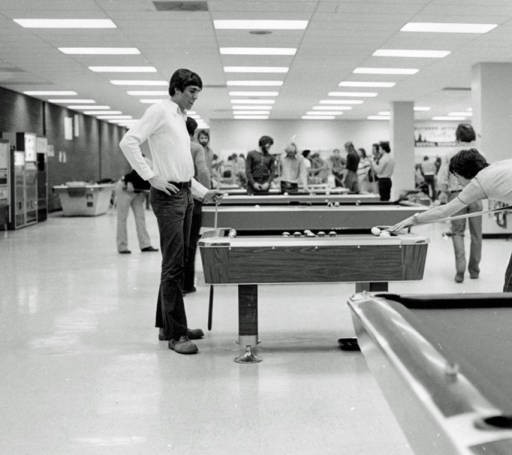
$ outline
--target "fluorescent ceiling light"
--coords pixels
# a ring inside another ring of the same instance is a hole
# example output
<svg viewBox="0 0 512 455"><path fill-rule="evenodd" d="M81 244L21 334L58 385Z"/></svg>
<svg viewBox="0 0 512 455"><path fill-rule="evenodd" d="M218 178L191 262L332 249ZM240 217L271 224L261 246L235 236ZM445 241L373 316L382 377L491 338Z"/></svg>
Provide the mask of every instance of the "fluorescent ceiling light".
<svg viewBox="0 0 512 455"><path fill-rule="evenodd" d="M84 111L83 113L87 115L97 115L118 114L122 114L122 112L120 111L111 111L94 110L90 111ZM92 106L91 108L93 108Z"/></svg>
<svg viewBox="0 0 512 455"><path fill-rule="evenodd" d="M282 86L284 81L269 80L228 80L227 82L227 86Z"/></svg>
<svg viewBox="0 0 512 455"><path fill-rule="evenodd" d="M423 32L446 33L480 33L478 34L486 33L495 28L498 24L454 23L432 23L413 22L405 24L400 31L407 32Z"/></svg>
<svg viewBox="0 0 512 455"><path fill-rule="evenodd" d="M141 53L137 48L125 47L68 47L61 47L57 49L63 53L71 55L137 55Z"/></svg>
<svg viewBox="0 0 512 455"><path fill-rule="evenodd" d="M296 51L296 48L289 48L267 47L269 48L261 47L221 47L219 52L223 55L295 55Z"/></svg>
<svg viewBox="0 0 512 455"><path fill-rule="evenodd" d="M443 58L450 54L450 51L444 50L423 50L401 49L379 49L373 53L373 56L380 57L394 57L417 58Z"/></svg>
<svg viewBox="0 0 512 455"><path fill-rule="evenodd" d="M247 110L235 110L237 111L233 111L233 115L269 115L271 111L267 110L253 110L255 111Z"/></svg>
<svg viewBox="0 0 512 455"><path fill-rule="evenodd" d="M166 99L157 98L153 98L155 99L140 99L139 101L142 103L147 104L151 104L158 103L165 100Z"/></svg>
<svg viewBox="0 0 512 455"><path fill-rule="evenodd" d="M308 20L214 20L214 27L217 29L225 29L236 30L240 29L251 30L304 30L308 24Z"/></svg>
<svg viewBox="0 0 512 455"><path fill-rule="evenodd" d="M89 66L89 69L94 72L134 72L138 73L139 72L157 72L156 68L152 66Z"/></svg>
<svg viewBox="0 0 512 455"><path fill-rule="evenodd" d="M376 92L330 92L329 91L328 96L341 97L375 97L379 94Z"/></svg>
<svg viewBox="0 0 512 455"><path fill-rule="evenodd" d="M111 107L106 105L69 105L66 107L70 109L81 110L93 109L98 110L107 110L111 109Z"/></svg>
<svg viewBox="0 0 512 455"><path fill-rule="evenodd" d="M53 103L66 103L85 104L89 103L94 104L96 100L90 99L48 99L48 102Z"/></svg>
<svg viewBox="0 0 512 455"><path fill-rule="evenodd" d="M110 80L110 83L114 85L125 86L167 86L170 82L163 80Z"/></svg>
<svg viewBox="0 0 512 455"><path fill-rule="evenodd" d="M229 96L270 96L275 97L273 96L278 96L278 92L276 91L231 91L230 93L229 91Z"/></svg>
<svg viewBox="0 0 512 455"><path fill-rule="evenodd" d="M274 104L276 100L270 99L231 99L231 103L234 104Z"/></svg>
<svg viewBox="0 0 512 455"><path fill-rule="evenodd" d="M265 66L225 66L224 71L228 73L287 73L289 68L287 67Z"/></svg>
<svg viewBox="0 0 512 455"><path fill-rule="evenodd" d="M130 115L101 115L96 118L101 119L114 119L118 120L125 119L132 119L132 116Z"/></svg>
<svg viewBox="0 0 512 455"><path fill-rule="evenodd" d="M145 91L136 90L134 91L127 91L127 94L131 96L160 96L168 94L168 91L149 91L151 90Z"/></svg>
<svg viewBox="0 0 512 455"><path fill-rule="evenodd" d="M372 67L358 67L353 70L353 73L358 74L378 74L401 75L411 75L416 74L419 70L415 68L394 68Z"/></svg>
<svg viewBox="0 0 512 455"><path fill-rule="evenodd" d="M235 118L233 119L247 119L262 120L266 120L270 117L266 116L260 115L238 115L233 117Z"/></svg>
<svg viewBox="0 0 512 455"><path fill-rule="evenodd" d="M341 115L344 113L340 111L309 111L304 115L311 116L319 116L317 115L324 116L332 116Z"/></svg>
<svg viewBox="0 0 512 455"><path fill-rule="evenodd" d="M371 120L390 120L390 118L389 116L375 115L370 115L366 117L368 118L366 119Z"/></svg>
<svg viewBox="0 0 512 455"><path fill-rule="evenodd" d="M312 109L315 110L320 110L320 111L324 110L328 110L341 111L350 110L353 108L350 106L342 106L334 105L331 105L327 106L313 106Z"/></svg>
<svg viewBox="0 0 512 455"><path fill-rule="evenodd" d="M254 110L268 109L268 110L272 109L273 106L271 105L236 105L232 107L234 108L232 109Z"/></svg>
<svg viewBox="0 0 512 455"><path fill-rule="evenodd" d="M391 114L391 112L389 111L382 111L378 112L378 115L381 116L390 116Z"/></svg>
<svg viewBox="0 0 512 455"><path fill-rule="evenodd" d="M14 22L25 28L69 28L73 29L78 28L117 28L115 24L109 19L13 19Z"/></svg>
<svg viewBox="0 0 512 455"><path fill-rule="evenodd" d="M304 115L300 118L307 120L332 120L336 118L335 116L326 116L328 115L322 116L318 115L312 116L308 115Z"/></svg>
<svg viewBox="0 0 512 455"><path fill-rule="evenodd" d="M425 106L414 106L414 111L430 111L431 109L431 107Z"/></svg>
<svg viewBox="0 0 512 455"><path fill-rule="evenodd" d="M466 111L462 112L451 112L447 114L450 116L456 116L461 117L468 116L472 116L472 112Z"/></svg>
<svg viewBox="0 0 512 455"><path fill-rule="evenodd" d="M32 95L36 96L38 95L42 96L47 95L56 95L69 96L73 96L77 95L77 92L73 91L45 90L31 90L27 91L22 92L27 95Z"/></svg>
<svg viewBox="0 0 512 455"><path fill-rule="evenodd" d="M338 84L338 85L342 87L378 87L387 88L395 86L396 82L373 82L351 81L343 81Z"/></svg>
<svg viewBox="0 0 512 455"><path fill-rule="evenodd" d="M462 120L466 120L466 117L448 116L435 116L431 118L433 119L431 120L448 121L453 121Z"/></svg>
<svg viewBox="0 0 512 455"><path fill-rule="evenodd" d="M470 111L471 112L472 111L472 107L470 107L466 109L466 111Z"/></svg>
<svg viewBox="0 0 512 455"><path fill-rule="evenodd" d="M321 100L320 99L319 104L340 105L359 105L364 103L364 101L360 100Z"/></svg>

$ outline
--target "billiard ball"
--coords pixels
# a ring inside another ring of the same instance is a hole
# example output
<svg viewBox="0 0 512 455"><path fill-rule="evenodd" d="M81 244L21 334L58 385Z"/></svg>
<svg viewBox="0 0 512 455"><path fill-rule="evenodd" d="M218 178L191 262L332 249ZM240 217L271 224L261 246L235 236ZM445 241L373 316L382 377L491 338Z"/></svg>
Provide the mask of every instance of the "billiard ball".
<svg viewBox="0 0 512 455"><path fill-rule="evenodd" d="M335 207L339 207L340 205L340 204L338 201L334 203Z"/></svg>
<svg viewBox="0 0 512 455"><path fill-rule="evenodd" d="M391 237L391 233L389 231L385 230L383 230L382 232L381 230L380 237Z"/></svg>
<svg viewBox="0 0 512 455"><path fill-rule="evenodd" d="M300 237L302 236L301 232L297 231L292 234L296 237Z"/></svg>
<svg viewBox="0 0 512 455"><path fill-rule="evenodd" d="M287 237L291 236L290 235L290 233L286 231L282 233L282 236Z"/></svg>
<svg viewBox="0 0 512 455"><path fill-rule="evenodd" d="M375 226L371 228L371 233L376 236L379 236L381 233L381 229Z"/></svg>
<svg viewBox="0 0 512 455"><path fill-rule="evenodd" d="M229 238L235 238L237 234L237 231L234 229L230 229L228 235Z"/></svg>
<svg viewBox="0 0 512 455"><path fill-rule="evenodd" d="M329 234L330 237L335 237L337 235L336 231L330 231Z"/></svg>

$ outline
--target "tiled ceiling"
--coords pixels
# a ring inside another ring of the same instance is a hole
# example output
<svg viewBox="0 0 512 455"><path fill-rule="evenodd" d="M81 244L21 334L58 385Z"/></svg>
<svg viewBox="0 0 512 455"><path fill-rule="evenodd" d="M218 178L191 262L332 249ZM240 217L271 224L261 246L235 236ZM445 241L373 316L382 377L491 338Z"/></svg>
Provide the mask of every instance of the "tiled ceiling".
<svg viewBox="0 0 512 455"><path fill-rule="evenodd" d="M158 11L151 0L0 0L0 85L16 91L33 90L75 90L80 98L90 98L136 118L149 106L138 101L146 96L129 96L127 90L165 90L165 87L129 87L111 85L110 79L137 79L168 80L172 71L179 67L187 67L201 74L205 87L195 109L204 120L233 117L226 81L236 79L284 80L269 119L298 119L332 91L377 91L379 96L367 99L342 115L343 119L363 119L380 111L389 110L391 101L414 101L417 105L431 106L431 111L417 114L419 120L467 109L471 102L469 92L442 91L446 87L469 87L471 82L471 66L479 62L512 62L512 0L207 0L208 11ZM213 19L289 19L310 21L305 30L276 30L269 34L253 34L246 30L215 30ZM496 23L498 27L484 35L415 33L399 32L406 22L445 22ZM64 18L111 19L118 27L111 29L26 29L14 22L13 18ZM220 55L219 47L297 47L296 56L252 56ZM373 57L373 51L380 49L435 49L452 51L447 57L440 59ZM57 47L137 47L141 55L100 56L96 55L64 55ZM87 68L93 65L151 65L157 67L157 73L94 73ZM420 69L415 75L387 76L353 74L354 67L412 67ZM224 72L223 66L252 66L256 65L289 66L288 74L241 74ZM341 81L395 81L395 87L372 89L341 89L337 84ZM180 3L187 7L187 0Z"/></svg>

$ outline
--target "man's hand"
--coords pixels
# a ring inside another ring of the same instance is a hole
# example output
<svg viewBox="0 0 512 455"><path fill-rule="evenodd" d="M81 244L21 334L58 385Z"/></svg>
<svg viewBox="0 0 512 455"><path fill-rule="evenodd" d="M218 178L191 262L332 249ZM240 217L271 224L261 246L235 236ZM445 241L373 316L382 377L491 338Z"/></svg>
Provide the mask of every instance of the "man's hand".
<svg viewBox="0 0 512 455"><path fill-rule="evenodd" d="M126 185L126 191L132 193L130 192L134 192L134 187L132 182L127 182Z"/></svg>
<svg viewBox="0 0 512 455"><path fill-rule="evenodd" d="M448 203L448 194L445 192L441 192L439 195L439 201L441 204L445 204Z"/></svg>
<svg viewBox="0 0 512 455"><path fill-rule="evenodd" d="M151 186L158 190L163 192L168 195L174 194L178 192L179 190L176 186L168 182L164 179L159 176L155 175L157 176L154 176L148 180L150 182Z"/></svg>
<svg viewBox="0 0 512 455"><path fill-rule="evenodd" d="M269 182L267 182L260 184L260 186L261 190L265 191L268 190L270 185Z"/></svg>
<svg viewBox="0 0 512 455"><path fill-rule="evenodd" d="M224 193L220 191L216 190L209 190L205 195L203 199L204 204L205 203L216 203L220 202L220 201L224 195Z"/></svg>
<svg viewBox="0 0 512 455"><path fill-rule="evenodd" d="M256 190L262 190L262 185L259 183L255 182L253 185L253 188Z"/></svg>
<svg viewBox="0 0 512 455"><path fill-rule="evenodd" d="M407 228L416 224L416 220L414 215L413 215L401 221L388 229L391 232L397 232Z"/></svg>

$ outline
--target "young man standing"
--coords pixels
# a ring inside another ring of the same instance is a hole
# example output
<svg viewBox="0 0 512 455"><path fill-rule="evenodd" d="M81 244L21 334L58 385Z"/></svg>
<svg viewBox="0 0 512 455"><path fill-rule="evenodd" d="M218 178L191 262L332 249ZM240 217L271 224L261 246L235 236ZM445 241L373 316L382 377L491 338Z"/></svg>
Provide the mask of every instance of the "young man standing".
<svg viewBox="0 0 512 455"><path fill-rule="evenodd" d="M381 141L378 148L382 151L379 156L375 159L373 167L376 174L377 175L378 189L381 201L390 201L392 182L391 177L394 170L394 160L391 156L391 151L389 142L385 141Z"/></svg>
<svg viewBox="0 0 512 455"><path fill-rule="evenodd" d="M190 148L190 138L185 125L187 110L191 109L202 89L202 81L198 75L187 69L179 69L172 74L169 89L170 98L149 107L138 122L125 134L120 143L121 148L128 161L141 177L151 183L151 203L158 222L162 260L161 278L156 311L156 326L161 329L159 339L169 339L169 348L180 354L194 354L198 352L197 346L190 339L202 338L201 329L189 330L184 306L182 286L185 252L188 246L191 226L193 203L193 196L203 201L216 199L220 194L209 190L194 179L194 166ZM147 140L150 146L152 158L152 167L144 160L140 145Z"/></svg>
<svg viewBox="0 0 512 455"><path fill-rule="evenodd" d="M262 136L259 140L260 151L255 150L249 151L246 161L246 174L248 182L247 191L249 194L268 193L272 181L275 176L275 159L270 153L270 149L274 142L272 138L268 136Z"/></svg>

